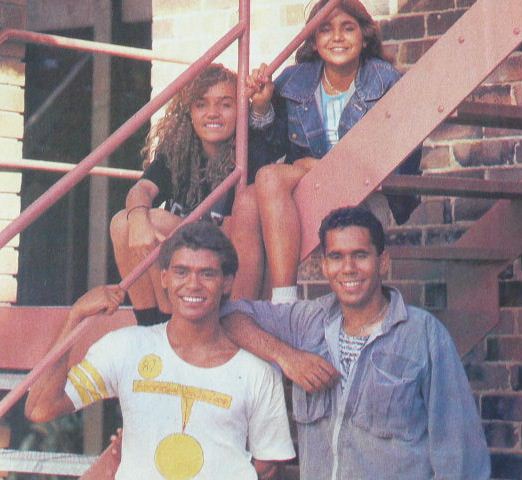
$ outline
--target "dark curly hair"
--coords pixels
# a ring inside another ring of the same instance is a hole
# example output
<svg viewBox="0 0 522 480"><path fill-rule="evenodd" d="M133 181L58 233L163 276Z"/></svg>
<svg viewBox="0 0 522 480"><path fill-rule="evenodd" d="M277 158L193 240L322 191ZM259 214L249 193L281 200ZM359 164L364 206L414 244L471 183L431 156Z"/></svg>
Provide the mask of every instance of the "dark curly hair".
<svg viewBox="0 0 522 480"><path fill-rule="evenodd" d="M198 221L180 227L171 238L167 239L161 246L159 256L159 263L162 270L168 269L173 255L178 250L182 248L188 248L192 250L199 250L204 249L212 251L219 257L221 265L222 272L224 276L233 276L237 272L238 266L238 259L236 251L232 243L218 227L211 223L204 221Z"/></svg>
<svg viewBox="0 0 522 480"><path fill-rule="evenodd" d="M364 207L348 208L350 207L343 207L332 211L323 219L319 231L319 236L321 248L324 255L326 252L326 235L329 230L342 229L352 226L366 227L369 231L371 240L376 249L378 256L384 251L385 243L385 236L383 228L380 222L371 211Z"/></svg>
<svg viewBox="0 0 522 480"><path fill-rule="evenodd" d="M221 153L217 161L213 159L205 159L201 141L194 131L191 121L190 110L195 101L199 99L214 85L224 82L230 83L236 86L237 75L220 64L211 64L197 77L174 96L168 105L164 115L151 129L147 137L145 146L142 151L144 169L148 166L155 155L163 154L172 173L172 185L177 197L183 199L183 205L189 209L195 208L206 196L204 185L208 185L213 191L235 167L235 134L222 144Z"/></svg>
<svg viewBox="0 0 522 480"><path fill-rule="evenodd" d="M358 0L341 0L337 8L355 18L359 24L361 28L365 45L362 51L361 56L362 60L374 57L385 60L389 60L384 54L382 42L378 25L368 12L363 4ZM315 48L315 32L297 49L295 57L297 63L310 62L321 58ZM328 0L319 0L313 7L310 12L306 21L307 24L319 11L323 7L328 3Z"/></svg>

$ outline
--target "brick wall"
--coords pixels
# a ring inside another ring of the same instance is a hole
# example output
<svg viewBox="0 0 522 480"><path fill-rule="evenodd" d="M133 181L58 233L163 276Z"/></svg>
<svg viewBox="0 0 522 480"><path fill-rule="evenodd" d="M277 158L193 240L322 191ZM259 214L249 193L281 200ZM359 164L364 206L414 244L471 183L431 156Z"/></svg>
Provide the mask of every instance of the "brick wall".
<svg viewBox="0 0 522 480"><path fill-rule="evenodd" d="M506 479L522 478L522 270L519 258L501 277L501 320L498 326L464 358L465 366L480 409L492 455L494 477ZM450 172L454 175L491 179L522 179L522 136L520 131L443 124L424 141L422 167L425 173ZM405 72L476 0L366 0L366 5L380 22L387 50L396 60L397 67ZM237 0L153 0L153 49L189 60L194 59L237 21ZM456 241L471 223L482 215L491 205L490 201L436 197L425 198L406 226L392 228L388 233L388 243L396 245L434 245ZM251 66L256 66L262 61L270 61L299 29L304 22L307 0L265 0L252 2ZM411 303L435 309L445 307L444 269L436 264L428 276L418 278L412 265L407 262L393 265L388 283L399 287ZM471 100L515 105L522 103L522 55L520 51L512 54L471 96ZM301 265L299 278L303 295L311 299L329 290L320 273L318 254L314 255ZM153 89L158 92L181 68L155 64L152 73ZM236 68L236 50L232 48L218 59L232 68Z"/></svg>
<svg viewBox="0 0 522 480"><path fill-rule="evenodd" d="M7 42L0 46L0 152L5 159L22 159L23 120L24 102L25 67L22 59L24 55L24 45ZM0 171L0 229L4 228L8 223L20 213L20 203L21 173ZM0 302L15 302L17 289L16 274L18 270L18 236L9 242L8 246L0 251ZM0 0L0 28L25 28L26 16L26 0Z"/></svg>

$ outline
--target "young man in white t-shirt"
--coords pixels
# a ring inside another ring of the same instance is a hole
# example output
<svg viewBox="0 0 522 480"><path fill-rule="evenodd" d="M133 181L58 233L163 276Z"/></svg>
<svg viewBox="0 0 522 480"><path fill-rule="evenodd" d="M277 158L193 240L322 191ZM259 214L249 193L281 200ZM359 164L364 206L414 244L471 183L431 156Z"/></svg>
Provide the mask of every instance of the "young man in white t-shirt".
<svg viewBox="0 0 522 480"><path fill-rule="evenodd" d="M229 294L237 265L237 255L230 241L213 225L201 222L184 226L163 244L160 254L161 280L171 302L173 314L168 322L150 327L130 327L111 332L93 345L82 362L69 369L67 354L46 374L42 376L30 391L25 408L27 417L35 422L48 421L58 416L72 412L104 398L118 397L121 405L124 429L121 462L115 479L200 479L220 480L269 478L276 462L292 458L295 454L290 437L280 375L268 364L239 348L228 339L219 322L219 309L222 299ZM62 338L86 317L102 312L114 313L125 294L116 286L102 286L89 291L74 304L61 334Z"/></svg>

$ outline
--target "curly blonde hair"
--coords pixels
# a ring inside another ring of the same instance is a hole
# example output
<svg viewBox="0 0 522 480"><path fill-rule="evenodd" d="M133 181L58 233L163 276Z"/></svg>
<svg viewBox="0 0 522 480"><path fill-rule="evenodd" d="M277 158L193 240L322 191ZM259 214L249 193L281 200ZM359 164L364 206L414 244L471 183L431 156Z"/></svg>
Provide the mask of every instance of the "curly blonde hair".
<svg viewBox="0 0 522 480"><path fill-rule="evenodd" d="M207 189L214 190L235 167L235 134L221 145L221 153L218 159L207 159L204 154L201 141L194 131L191 121L190 110L195 101L201 98L212 86L224 82L230 83L236 86L237 75L220 64L211 64L197 77L174 96L167 106L165 114L151 129L147 137L145 145L141 152L144 159L143 168L147 167L155 156L161 154L165 156L167 165L171 170L173 191L176 198L181 200L186 208L193 209L203 200L208 193Z"/></svg>

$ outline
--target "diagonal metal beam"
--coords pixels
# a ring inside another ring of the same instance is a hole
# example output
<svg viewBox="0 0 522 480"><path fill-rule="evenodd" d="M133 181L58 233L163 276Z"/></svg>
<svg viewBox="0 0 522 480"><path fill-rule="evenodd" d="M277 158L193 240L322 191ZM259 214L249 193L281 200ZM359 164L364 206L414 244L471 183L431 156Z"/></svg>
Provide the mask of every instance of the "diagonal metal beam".
<svg viewBox="0 0 522 480"><path fill-rule="evenodd" d="M385 178L510 54L522 41L522 2L518 0L478 0L426 53L411 69L345 136L301 181L294 194L300 215L303 234L301 257L306 257L317 244L317 231L321 220L331 209L344 205L357 205L382 183Z"/></svg>

